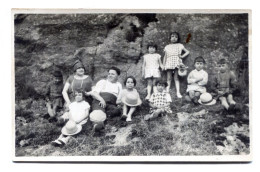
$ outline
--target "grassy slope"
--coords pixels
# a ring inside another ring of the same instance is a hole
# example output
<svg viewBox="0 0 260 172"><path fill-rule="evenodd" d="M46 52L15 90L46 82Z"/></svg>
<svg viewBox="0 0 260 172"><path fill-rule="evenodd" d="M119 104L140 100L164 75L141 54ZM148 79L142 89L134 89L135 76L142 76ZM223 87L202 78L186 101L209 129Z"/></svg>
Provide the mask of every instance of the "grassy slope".
<svg viewBox="0 0 260 172"><path fill-rule="evenodd" d="M167 116L161 117L152 121L147 122L143 120L144 115L148 112L148 108L145 102L135 113L132 124L128 124L117 117L107 120L105 130L98 135L91 135L91 123L89 122L84 126L82 132L69 141L69 143L62 148L51 147L50 142L59 136L62 126L58 126L54 123L50 123L45 119L42 118L40 112L44 111L43 102L39 101L34 103L29 110L25 111L20 110L16 115L16 156L71 156L76 155L81 156L94 155L116 155L120 156L135 155L145 156L150 155L206 155L237 154L245 154L249 153L249 143L248 110L244 109L241 114L225 116L221 105L217 104L213 106L196 106L186 103L182 100L176 99L172 105L173 113Z"/></svg>

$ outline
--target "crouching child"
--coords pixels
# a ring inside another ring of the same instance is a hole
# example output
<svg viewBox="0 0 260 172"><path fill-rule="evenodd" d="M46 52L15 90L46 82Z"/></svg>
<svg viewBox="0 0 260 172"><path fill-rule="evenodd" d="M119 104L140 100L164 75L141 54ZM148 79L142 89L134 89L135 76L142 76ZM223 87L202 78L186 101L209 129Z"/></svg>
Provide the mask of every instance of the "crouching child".
<svg viewBox="0 0 260 172"><path fill-rule="evenodd" d="M149 114L145 115L144 120L150 120L156 118L160 115L165 115L169 113L172 113L172 111L170 107L170 102L171 104L172 100L169 93L167 91L166 93L166 88L168 85L166 81L159 80L156 82L157 92L158 93L153 93L150 99L149 100L150 111Z"/></svg>
<svg viewBox="0 0 260 172"><path fill-rule="evenodd" d="M69 112L63 113L65 114L61 117L63 120L67 120L67 122L61 131L61 135L56 140L51 143L54 146L58 146L56 147L64 146L72 136L78 134L82 129L82 125L86 124L88 120L89 113L90 107L89 103L83 100L83 92L75 92L75 101L69 105Z"/></svg>
<svg viewBox="0 0 260 172"><path fill-rule="evenodd" d="M220 59L218 63L219 67L219 71L215 77L213 83L213 92L212 94L214 95L215 99L219 99L221 103L228 112L231 113L234 111L241 110L238 108L240 107L235 105L238 104L234 101L233 97L233 93L237 88L236 83L237 81L235 73L229 69L228 61L225 59Z"/></svg>

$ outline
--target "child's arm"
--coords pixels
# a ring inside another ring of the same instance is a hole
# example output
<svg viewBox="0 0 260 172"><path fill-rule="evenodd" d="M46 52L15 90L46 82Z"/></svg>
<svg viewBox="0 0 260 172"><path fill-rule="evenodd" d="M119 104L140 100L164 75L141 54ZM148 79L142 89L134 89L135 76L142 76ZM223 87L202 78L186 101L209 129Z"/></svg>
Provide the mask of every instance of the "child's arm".
<svg viewBox="0 0 260 172"><path fill-rule="evenodd" d="M152 108L157 108L153 103L149 102L149 106Z"/></svg>
<svg viewBox="0 0 260 172"><path fill-rule="evenodd" d="M230 71L230 93L232 94L235 90L237 87L237 79L235 73L232 71Z"/></svg>
<svg viewBox="0 0 260 172"><path fill-rule="evenodd" d="M165 70L165 65L167 56L165 52L163 60L163 66L164 68L163 69Z"/></svg>
<svg viewBox="0 0 260 172"><path fill-rule="evenodd" d="M199 79L194 77L193 72L194 71L191 71L188 76L187 79L188 84L194 84L200 81L201 80L203 79L199 78Z"/></svg>
<svg viewBox="0 0 260 172"><path fill-rule="evenodd" d="M189 53L189 51L185 48L183 48L184 54L179 56L181 58L185 58Z"/></svg>
<svg viewBox="0 0 260 172"><path fill-rule="evenodd" d="M143 55L143 59L142 70L142 77L145 77L145 66L146 64L144 56Z"/></svg>
<svg viewBox="0 0 260 172"><path fill-rule="evenodd" d="M70 105L71 103L71 102L68 95L68 92L70 85L68 82L66 82L63 89L62 94L65 101L68 107Z"/></svg>
<svg viewBox="0 0 260 172"><path fill-rule="evenodd" d="M164 68L164 64L163 66L161 59L161 55L159 58L159 64L161 69L163 70Z"/></svg>
<svg viewBox="0 0 260 172"><path fill-rule="evenodd" d="M202 86L207 85L208 79L208 73L205 72L203 75L202 80L198 82L198 85Z"/></svg>
<svg viewBox="0 0 260 172"><path fill-rule="evenodd" d="M106 103L104 99L99 95L100 94L95 91L94 90L91 94L93 98L94 98L99 101L100 101L100 104L99 105L104 108L106 107Z"/></svg>

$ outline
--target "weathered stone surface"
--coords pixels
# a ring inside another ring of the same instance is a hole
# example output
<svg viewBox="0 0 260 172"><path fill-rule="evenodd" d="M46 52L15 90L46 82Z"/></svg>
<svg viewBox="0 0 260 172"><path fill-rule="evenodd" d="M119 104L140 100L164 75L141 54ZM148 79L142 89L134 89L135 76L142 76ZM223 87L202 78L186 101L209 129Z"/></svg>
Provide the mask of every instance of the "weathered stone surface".
<svg viewBox="0 0 260 172"><path fill-rule="evenodd" d="M142 57L147 51L146 45L150 42L155 42L158 46L158 53L164 56L163 48L169 43L169 32L174 31L179 32L181 37L181 43L190 51L190 55L183 61L189 67L189 71L193 69L193 59L199 55L204 57L207 63L205 68L208 72L210 77L210 82L217 70L216 65L219 58L228 57L232 69L236 71L240 82L248 87L248 50L248 19L246 14L234 14L230 15L220 14L133 14L40 14L33 14L23 15L15 15L15 72L16 98L23 99L34 96L44 96L48 85L52 79L51 73L56 69L62 70L64 81L73 71L72 66L75 59L80 59L83 63L87 71L93 78L95 82L102 78L106 77L109 66L118 66L122 71L120 79L122 83L126 76L131 75L135 76L137 80L137 89L140 91L141 95L145 95L146 81L141 76ZM186 78L181 78L182 91L184 94L186 87ZM189 42L187 39L190 34ZM165 72L163 76L165 79Z"/></svg>

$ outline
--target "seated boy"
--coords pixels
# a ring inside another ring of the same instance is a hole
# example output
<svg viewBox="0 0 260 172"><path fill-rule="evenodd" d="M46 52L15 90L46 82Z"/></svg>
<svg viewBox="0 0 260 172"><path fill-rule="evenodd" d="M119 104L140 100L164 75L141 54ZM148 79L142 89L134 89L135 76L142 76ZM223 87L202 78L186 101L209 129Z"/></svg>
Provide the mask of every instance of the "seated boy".
<svg viewBox="0 0 260 172"><path fill-rule="evenodd" d="M196 57L194 61L194 65L195 69L190 72L187 79L188 83L187 90L188 95L185 97L187 101L193 101L193 103L198 104L198 101L201 94L206 92L206 87L205 87L208 81L208 74L207 72L202 69L204 69L205 61L203 57L199 56L200 57Z"/></svg>
<svg viewBox="0 0 260 172"><path fill-rule="evenodd" d="M59 138L52 142L52 145L57 146L62 146L66 144L72 135L74 135L80 132L83 124L87 123L89 114L90 107L89 103L83 100L83 92L79 91L80 92L75 92L75 102L71 103L69 106L69 112L64 113L64 114L61 118L70 120L66 123L66 124L62 129L62 133L59 137Z"/></svg>
<svg viewBox="0 0 260 172"><path fill-rule="evenodd" d="M218 63L219 67L219 71L215 77L213 81L213 93L212 93L215 98L220 100L222 105L224 106L224 108L230 112L231 112L236 109L235 108L236 103L233 99L233 95L231 94L235 91L236 87L236 84L237 80L234 72L229 70L228 61L227 63L226 59L220 59Z"/></svg>

